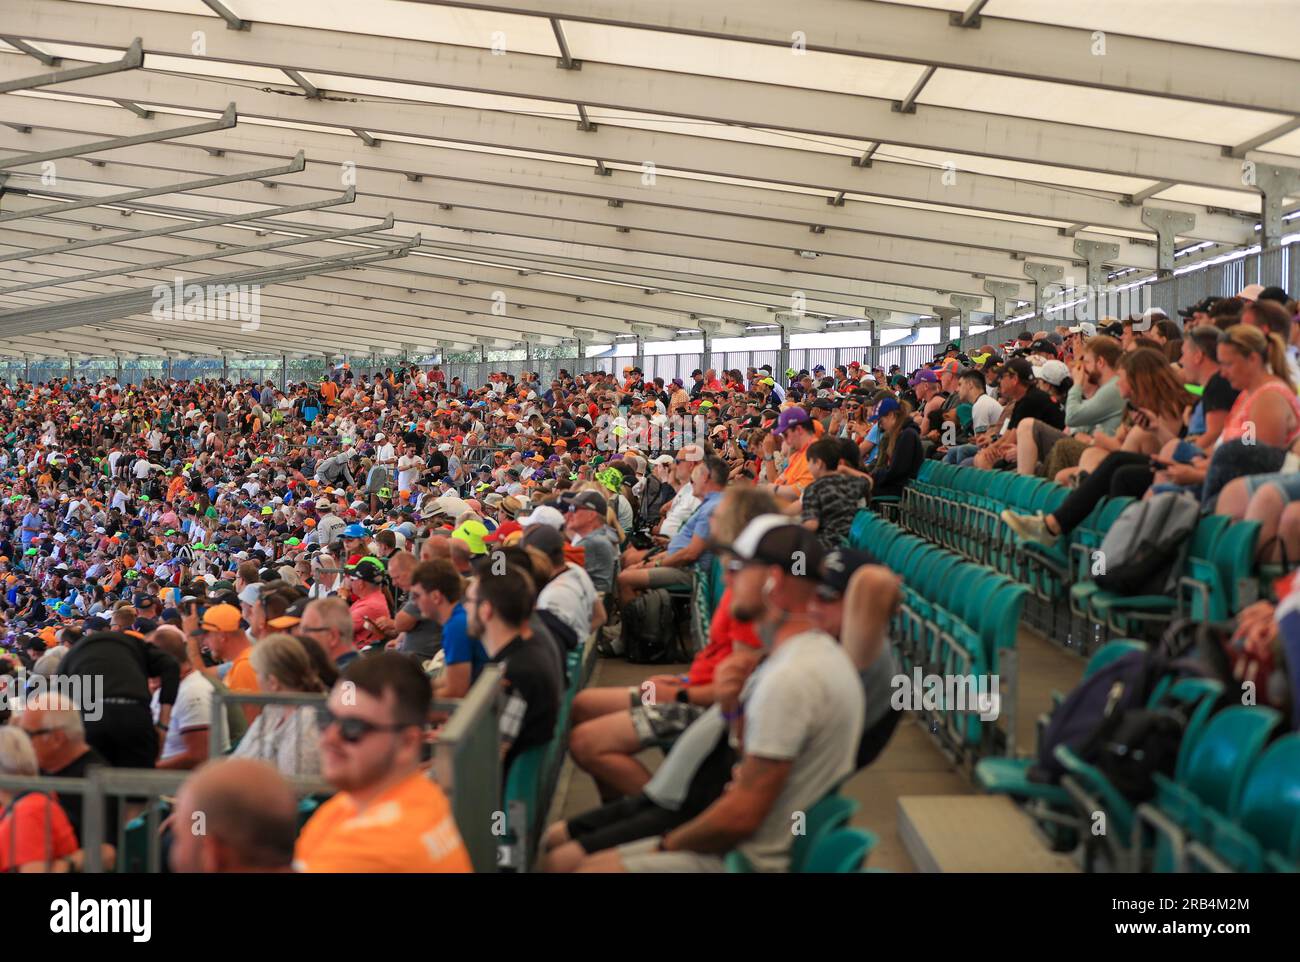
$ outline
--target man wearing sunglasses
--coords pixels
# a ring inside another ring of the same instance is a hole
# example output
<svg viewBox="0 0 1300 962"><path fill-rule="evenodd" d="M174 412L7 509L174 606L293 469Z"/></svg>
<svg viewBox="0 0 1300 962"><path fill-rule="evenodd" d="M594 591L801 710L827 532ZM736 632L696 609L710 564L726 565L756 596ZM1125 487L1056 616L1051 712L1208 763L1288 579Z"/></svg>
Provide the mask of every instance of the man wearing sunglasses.
<svg viewBox="0 0 1300 962"><path fill-rule="evenodd" d="M471 863L443 791L420 770L421 753L432 694L427 678L411 658L395 652L381 652L351 663L334 687L319 718L322 775L338 792L322 805L304 827L295 850L295 864L304 872L472 872Z"/></svg>

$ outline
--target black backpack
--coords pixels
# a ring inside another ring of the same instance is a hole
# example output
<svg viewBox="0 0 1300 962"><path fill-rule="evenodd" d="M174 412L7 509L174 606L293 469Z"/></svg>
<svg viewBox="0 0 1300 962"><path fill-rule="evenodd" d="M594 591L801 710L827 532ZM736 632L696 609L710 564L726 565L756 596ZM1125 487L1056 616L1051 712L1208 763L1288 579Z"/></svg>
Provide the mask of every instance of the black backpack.
<svg viewBox="0 0 1300 962"><path fill-rule="evenodd" d="M638 664L657 664L670 663L678 659L679 651L677 617L671 594L666 588L646 590L622 609L622 639L625 656L628 662Z"/></svg>
<svg viewBox="0 0 1300 962"><path fill-rule="evenodd" d="M1040 742L1038 759L1028 775L1033 782L1058 783L1065 771L1053 755L1057 745L1067 745L1085 761L1096 763L1104 743L1123 739L1134 743L1147 736L1140 734L1150 723L1136 721L1137 713L1143 712L1156 685L1166 674L1187 675L1201 674L1195 665L1185 661L1171 661L1165 650L1158 649L1146 652L1134 652L1119 658L1095 672L1070 693L1053 714ZM1124 732L1120 731L1120 720L1130 715L1135 716Z"/></svg>
<svg viewBox="0 0 1300 962"><path fill-rule="evenodd" d="M1127 800L1135 804L1150 800L1156 793L1154 778L1156 772L1173 777L1181 742L1189 720L1184 706L1171 705L1117 712L1106 718L1080 753L1083 759L1093 764Z"/></svg>

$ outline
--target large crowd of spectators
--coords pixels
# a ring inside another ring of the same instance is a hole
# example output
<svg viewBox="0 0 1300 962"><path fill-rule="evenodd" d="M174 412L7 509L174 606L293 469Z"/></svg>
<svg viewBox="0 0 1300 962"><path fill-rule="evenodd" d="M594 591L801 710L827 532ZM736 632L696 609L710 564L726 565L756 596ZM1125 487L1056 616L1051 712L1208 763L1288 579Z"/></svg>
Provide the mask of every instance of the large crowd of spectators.
<svg viewBox="0 0 1300 962"><path fill-rule="evenodd" d="M599 787L602 807L548 827L542 862L551 871L717 871L733 849L761 870L781 871L789 860L790 820L882 751L899 717L888 705L894 666L886 635L899 592L894 575L844 544L857 510L901 495L927 459L1052 478L1075 488L1050 516L1003 515L1019 536L1051 545L1106 496L1188 490L1210 511L1262 521L1261 561L1285 564L1300 556L1300 490L1291 449L1300 437L1295 301L1257 284L1236 297L1200 302L1175 321L1159 313L1029 332L973 350L949 343L922 369L702 370L668 383L640 372L562 371L550 382L502 373L475 387L417 367L361 377L343 368L312 384L60 380L0 387L0 551L8 724L0 729L0 773L78 775L95 766L195 770L174 802L172 826L204 812L206 833L171 832L170 863L176 870L466 871L470 863L446 798L427 773L431 701L464 697L488 663L502 668L502 768L554 737L566 683L566 656L596 634L602 655L620 653L627 609L646 591L689 587L720 562L726 588L686 672L649 675L639 687L585 688L572 704L571 758ZM0 791L0 867L36 871L75 867L84 859L80 797ZM286 776L321 778L335 790L300 831ZM212 732L216 691L317 697L225 711ZM653 774L637 756L657 744L667 757ZM72 696L53 681L81 679Z"/></svg>

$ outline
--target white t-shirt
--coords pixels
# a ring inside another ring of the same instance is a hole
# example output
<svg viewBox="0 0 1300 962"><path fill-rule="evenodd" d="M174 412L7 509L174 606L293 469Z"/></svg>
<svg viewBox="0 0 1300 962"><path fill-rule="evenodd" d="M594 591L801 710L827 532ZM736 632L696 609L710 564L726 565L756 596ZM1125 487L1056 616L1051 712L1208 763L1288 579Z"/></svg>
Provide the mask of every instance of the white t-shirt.
<svg viewBox="0 0 1300 962"><path fill-rule="evenodd" d="M756 833L737 847L759 871L786 871L792 839L790 827L795 813L805 812L853 770L865 712L865 699L859 674L843 648L829 635L815 628L785 640L748 679L740 697L745 711L744 753L770 760L794 762L785 785Z"/></svg>
<svg viewBox="0 0 1300 962"><path fill-rule="evenodd" d="M598 596L592 580L585 569L572 563L568 563L565 571L546 584L538 595L537 607L549 611L573 629L580 643L584 641L591 632L592 611Z"/></svg>
<svg viewBox="0 0 1300 962"><path fill-rule="evenodd" d="M692 484L688 481L682 488L678 490L672 501L668 512L660 528L660 534L670 538L677 533L683 523L687 520L700 504L700 500L693 495Z"/></svg>
<svg viewBox="0 0 1300 962"><path fill-rule="evenodd" d="M183 733L198 728L210 728L214 687L204 675L197 671L191 671L180 683L160 758L164 760L185 753ZM223 714L221 721L221 743L223 752L229 749L230 743L227 723Z"/></svg>
<svg viewBox="0 0 1300 962"><path fill-rule="evenodd" d="M981 433L996 423L1002 414L1002 407L993 397L983 393L972 405L972 424L974 433Z"/></svg>

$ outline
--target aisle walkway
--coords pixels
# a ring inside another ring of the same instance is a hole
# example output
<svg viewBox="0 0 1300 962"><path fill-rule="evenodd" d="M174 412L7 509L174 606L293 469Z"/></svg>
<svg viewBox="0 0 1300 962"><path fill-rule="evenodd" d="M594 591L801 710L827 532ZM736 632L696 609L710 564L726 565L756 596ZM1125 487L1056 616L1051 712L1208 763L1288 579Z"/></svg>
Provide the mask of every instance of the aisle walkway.
<svg viewBox="0 0 1300 962"><path fill-rule="evenodd" d="M899 726L886 750L870 767L856 774L844 785L843 794L859 802L860 808L852 823L877 834L879 841L869 863L873 867L895 872L917 871L899 833L899 798L911 796L954 796L974 794L978 789L962 774L956 770L922 724L909 717ZM1022 754L1032 751L1035 743L1034 720L1050 707L1052 690L1067 692L1077 684L1082 674L1083 660L1051 643L1032 630L1022 627L1017 641L1021 659L1018 736ZM566 760L552 808L552 818L571 817L600 804L593 781ZM599 659L590 682L591 686L636 685L651 674L683 672L687 666L637 666L618 659ZM649 749L639 757L653 771L663 759L663 753Z"/></svg>

